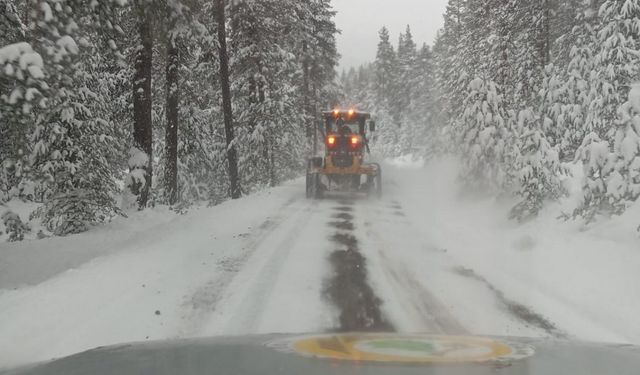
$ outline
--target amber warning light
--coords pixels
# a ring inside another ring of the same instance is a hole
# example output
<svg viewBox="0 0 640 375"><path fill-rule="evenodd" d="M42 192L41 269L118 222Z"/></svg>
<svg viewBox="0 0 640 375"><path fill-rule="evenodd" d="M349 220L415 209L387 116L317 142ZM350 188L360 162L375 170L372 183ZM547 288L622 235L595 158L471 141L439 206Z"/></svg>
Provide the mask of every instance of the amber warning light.
<svg viewBox="0 0 640 375"><path fill-rule="evenodd" d="M330 147L334 146L336 142L336 137L332 135L331 135L327 137L327 145Z"/></svg>

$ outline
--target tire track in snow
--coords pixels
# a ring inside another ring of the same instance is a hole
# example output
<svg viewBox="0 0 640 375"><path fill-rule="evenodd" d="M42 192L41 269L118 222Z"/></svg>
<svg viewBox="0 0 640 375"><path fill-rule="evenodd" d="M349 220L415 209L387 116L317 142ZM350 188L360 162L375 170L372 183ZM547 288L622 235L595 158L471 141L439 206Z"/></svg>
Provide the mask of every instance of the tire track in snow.
<svg viewBox="0 0 640 375"><path fill-rule="evenodd" d="M269 217L261 224L240 244L236 250L217 262L213 277L185 297L181 307L186 311L182 317L185 324L184 328L180 331L180 336L189 336L198 332L200 327L206 322L208 317L215 311L226 289L236 275L255 252L263 241L277 230L291 214L290 207L296 202L296 198L291 198L278 209L279 214L273 217ZM296 208L295 214L305 208Z"/></svg>
<svg viewBox="0 0 640 375"><path fill-rule="evenodd" d="M492 330L496 329L495 323L504 321L498 329L506 330L501 334L510 335L514 330L521 334L524 329L526 336L537 336L541 331L550 336L556 338L563 339L568 337L566 333L556 327L555 323L528 307L506 297L503 292L490 283L483 277L472 270L462 266L460 260L445 254L447 249L438 249L434 256L447 260L438 262L440 268L439 272L444 272L457 278L462 277L476 284L460 292L457 297L452 299L448 296L442 298L451 300L456 311L460 311L462 315L467 314L473 314L470 323L479 316L485 316L484 320L476 320L482 327L488 323ZM458 299L466 293L475 293L487 292L485 299L474 304ZM409 226L412 227L411 232L415 232L422 243L428 243L426 237L422 233L418 233L420 229L413 220L409 220ZM393 202L392 209L401 209L400 202ZM468 326L476 333L477 325ZM448 235L458 235L452 232ZM512 326L513 322L518 326ZM433 246L425 246L428 248Z"/></svg>
<svg viewBox="0 0 640 375"><path fill-rule="evenodd" d="M463 267L458 267L453 270L458 275L475 280L485 285L495 296L501 306L514 316L525 323L525 325L530 325L540 329L555 338L562 339L569 338L566 333L558 329L556 325L545 317L526 306L506 297L502 291L498 289L485 278L471 269Z"/></svg>
<svg viewBox="0 0 640 375"><path fill-rule="evenodd" d="M403 303L424 328L429 331L443 334L458 335L469 334L465 327L456 319L451 314L448 308L417 280L413 274L404 266L398 262L390 259L384 253L379 252L380 258L385 265L384 270L390 283L403 299Z"/></svg>
<svg viewBox="0 0 640 375"><path fill-rule="evenodd" d="M301 207L294 215L286 215L286 222L290 222L293 226L284 236L273 249L264 249L271 254L265 256L266 262L260 266L252 282L235 307L233 307L231 316L222 329L227 333L234 334L239 332L254 333L259 331L260 321L268 301L284 266L285 262L302 232L301 228L306 227L313 214L313 210L316 202ZM224 293L228 295L237 293L237 290L230 290L231 286ZM233 284L233 279L227 283Z"/></svg>
<svg viewBox="0 0 640 375"><path fill-rule="evenodd" d="M372 239L373 248L369 254L376 256L375 263L379 269L379 273L384 279L379 281L389 292L382 296L388 304L401 307L404 317L411 325L412 331L421 330L426 332L459 335L468 334L468 330L456 319L451 315L450 311L441 301L419 282L406 266L389 256L392 252L392 246L373 225L371 221L365 221L366 231L366 236ZM366 207L367 220L374 218L381 222L385 223L385 228L389 228L391 222L397 225L398 219L402 222L402 228L408 228L402 208L398 201L393 201L389 207L396 220L389 219L384 212L380 218L380 211L376 209L376 214L372 214L370 205Z"/></svg>

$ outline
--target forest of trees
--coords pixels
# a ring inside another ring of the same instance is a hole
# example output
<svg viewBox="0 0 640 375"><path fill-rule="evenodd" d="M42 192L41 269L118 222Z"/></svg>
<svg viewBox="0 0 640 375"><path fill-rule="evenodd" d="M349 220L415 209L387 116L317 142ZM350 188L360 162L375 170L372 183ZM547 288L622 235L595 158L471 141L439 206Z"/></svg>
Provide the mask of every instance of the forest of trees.
<svg viewBox="0 0 640 375"><path fill-rule="evenodd" d="M563 180L570 174L568 164L574 162L584 166L583 201L574 211L563 215L567 218L582 218L588 223L597 217L623 213L640 195L640 107L637 89L631 90L640 77L640 0L449 0L443 27L431 49L426 45L417 50L409 28L401 34L395 49L386 28L380 30L377 56L374 63L343 73L342 78L346 100L369 108L377 115L380 131L378 143L387 155L397 155L408 152L428 157L445 153L457 155L464 164L459 180L463 187L500 196L515 196L520 198L509 214L513 219L524 220L536 216L546 203L568 194Z"/></svg>
<svg viewBox="0 0 640 375"><path fill-rule="evenodd" d="M218 203L301 174L314 140L314 123L319 112L335 103L371 110L379 126L373 147L385 156L412 154L427 158L445 154L458 155L463 166L459 181L467 189L520 198L509 216L523 221L538 214L546 202L566 196L567 163L580 163L584 169L583 202L564 217L583 218L587 223L602 215L622 214L640 196L640 89L634 89L640 70L640 0L449 0L443 26L433 46L417 46L409 27L395 39L385 27L379 31L376 61L337 75L336 27L330 0L0 0L0 203L15 199L38 203L33 213L53 235L76 233L128 211L165 203L179 209L195 202ZM6 211L2 219L15 240L27 229L16 215Z"/></svg>
<svg viewBox="0 0 640 375"><path fill-rule="evenodd" d="M335 40L337 32L329 0L232 0L0 0L0 203L16 198L37 203L39 208L31 215L40 219L47 230L57 235L81 232L130 209L140 209L157 204L168 204L178 208L197 202L217 203L301 174L313 137L311 126L319 109L325 109L336 96L335 69L338 59ZM25 228L19 217L7 210L2 219L13 239L20 239Z"/></svg>

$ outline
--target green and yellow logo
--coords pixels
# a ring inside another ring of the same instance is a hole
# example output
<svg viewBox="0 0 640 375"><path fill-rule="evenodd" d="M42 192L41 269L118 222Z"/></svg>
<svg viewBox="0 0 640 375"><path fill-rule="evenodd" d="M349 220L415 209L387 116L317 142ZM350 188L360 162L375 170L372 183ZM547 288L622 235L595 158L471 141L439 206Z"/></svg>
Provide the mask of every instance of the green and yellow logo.
<svg viewBox="0 0 640 375"><path fill-rule="evenodd" d="M339 334L299 338L291 341L290 346L294 351L300 354L321 358L356 361L393 362L398 363L461 363L519 359L533 354L533 350L530 346L510 344L492 339L476 337L430 335L367 334Z"/></svg>

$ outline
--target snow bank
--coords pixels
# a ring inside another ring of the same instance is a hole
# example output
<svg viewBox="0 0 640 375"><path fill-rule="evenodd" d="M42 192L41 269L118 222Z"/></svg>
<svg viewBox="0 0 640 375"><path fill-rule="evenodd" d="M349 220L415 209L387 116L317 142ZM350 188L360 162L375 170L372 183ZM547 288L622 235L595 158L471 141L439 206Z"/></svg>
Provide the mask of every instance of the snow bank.
<svg viewBox="0 0 640 375"><path fill-rule="evenodd" d="M574 167L575 176L566 183L573 195L560 202L548 205L535 220L519 225L507 219L507 211L515 202L508 200L480 199L461 196L455 182L457 163L451 160L428 163L422 175L399 170L393 171L393 180L402 182L396 185L398 199L407 208L412 219L421 226L435 248L444 250L460 265L475 272L497 288L508 298L534 310L551 321L571 338L595 341L623 342L640 344L640 320L636 317L640 311L640 260L639 241L636 228L640 220L640 206L636 204L621 216L595 223L586 231L581 221L565 222L556 218L563 212L570 212L579 200L581 172L579 167ZM465 320L477 319L472 312Z"/></svg>
<svg viewBox="0 0 640 375"><path fill-rule="evenodd" d="M95 258L117 252L136 240L137 236L143 235L150 229L170 222L176 216L163 207L133 213L128 220L118 216L112 223L95 228L88 232L68 237L54 237L43 240L36 239L39 232L43 230L38 221L30 221L31 230L24 241L12 243L0 242L0 289L13 289L37 284L68 270L76 268ZM16 200L12 200L7 205L8 209L19 215L23 222L28 222L29 214L39 205L32 203L26 203ZM5 240L0 236L0 241Z"/></svg>
<svg viewBox="0 0 640 375"><path fill-rule="evenodd" d="M244 307L246 298L231 289L228 297L219 296L253 248L259 255L233 288L256 290L262 301L267 295L259 279L253 288L257 272L268 277L275 283L280 280L280 275L299 274L300 282L288 283L286 277L276 286L284 291L270 311L274 314L263 328L256 326L256 330L272 330L290 322L282 310L288 310L293 302L287 293L295 293L304 310L295 321L301 327L310 327L310 322L325 315L320 308L319 289L323 286L308 276L324 272L317 259L323 255L312 246L304 247L308 254L296 252L287 265L278 256L290 240L278 233L266 239L264 248L256 249L280 220L288 220L283 234L294 233L299 220L307 215L304 193L299 181L294 184L268 190L237 201L228 201L218 206L194 208L184 215L178 215L163 208L148 209L78 235L12 243L0 243L0 348L0 368L67 355L102 345L215 333L224 328L214 324L208 332L201 329L213 312L218 297L230 299L229 305L234 306L233 297ZM275 273L261 266L266 263L280 271ZM263 305L256 305L249 313L258 314ZM304 203L304 207L292 206L293 198ZM241 319L237 329L249 329ZM303 249L302 244L290 244L292 249ZM235 314L232 310L225 313L231 319Z"/></svg>

